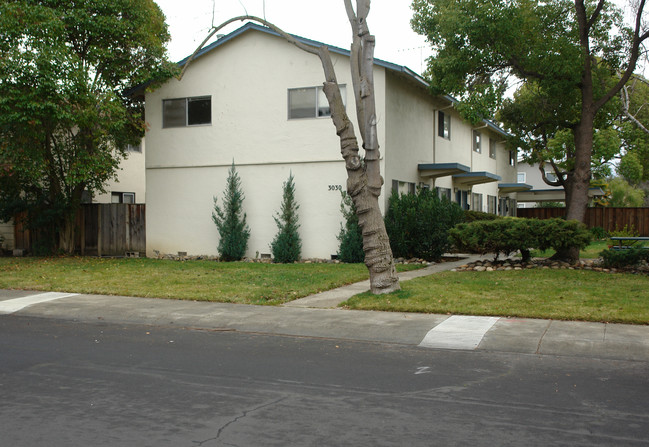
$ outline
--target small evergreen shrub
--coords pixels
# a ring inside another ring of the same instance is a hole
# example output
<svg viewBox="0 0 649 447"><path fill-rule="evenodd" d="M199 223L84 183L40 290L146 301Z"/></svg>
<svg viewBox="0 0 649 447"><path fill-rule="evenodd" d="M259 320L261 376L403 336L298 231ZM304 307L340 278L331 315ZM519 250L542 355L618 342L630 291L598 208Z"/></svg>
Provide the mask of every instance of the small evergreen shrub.
<svg viewBox="0 0 649 447"><path fill-rule="evenodd" d="M344 190L342 193L341 212L345 221L343 225L341 222L341 230L337 237L339 242L339 246L337 255L339 260L346 263L359 263L364 262L365 256L363 249L363 237L355 207L351 197Z"/></svg>
<svg viewBox="0 0 649 447"><path fill-rule="evenodd" d="M543 220L508 217L489 221L479 221L459 224L449 231L449 238L452 244L460 251L484 254L489 253L510 255L520 250L524 261L529 260L531 249L545 250L552 248L557 251L573 246L584 248L590 243L591 239L590 233L584 225L576 221L566 221L558 218Z"/></svg>
<svg viewBox="0 0 649 447"><path fill-rule="evenodd" d="M599 255L602 257L604 266L614 268L619 268L633 266L640 264L643 260L649 262L649 249L638 247L632 247L619 250L610 249L602 251Z"/></svg>
<svg viewBox="0 0 649 447"><path fill-rule="evenodd" d="M247 247L248 240L250 236L250 230L246 222L246 215L243 211L243 201L245 197L241 189L241 182L233 162L230 168L223 200L223 210L217 204L217 198L214 196L214 211L212 214L212 218L217 227L220 237L217 249L223 261L236 261L240 260L244 257Z"/></svg>
<svg viewBox="0 0 649 447"><path fill-rule="evenodd" d="M393 192L389 200L389 206L385 218L385 224L391 247L395 257L411 258L420 258L429 261L438 261L449 248L448 231L463 220L464 213L458 204L451 202L446 198L440 199L435 193L428 189L421 189L415 194L400 194Z"/></svg>
<svg viewBox="0 0 649 447"><path fill-rule="evenodd" d="M293 181L294 177L291 173L288 179L283 185L283 198L280 211L274 219L278 227L278 232L271 244L271 251L275 262L282 263L292 263L300 260L301 250L301 239L298 230L299 226L298 221L298 212L299 206L295 200L295 186Z"/></svg>

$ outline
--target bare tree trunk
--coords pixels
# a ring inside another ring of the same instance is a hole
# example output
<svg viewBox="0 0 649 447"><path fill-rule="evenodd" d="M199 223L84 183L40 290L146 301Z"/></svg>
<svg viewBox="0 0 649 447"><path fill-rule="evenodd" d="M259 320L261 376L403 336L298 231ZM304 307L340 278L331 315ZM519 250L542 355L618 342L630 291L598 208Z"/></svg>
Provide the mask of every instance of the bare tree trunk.
<svg viewBox="0 0 649 447"><path fill-rule="evenodd" d="M340 140L341 152L345 162L348 175L347 190L354 202L362 231L366 265L370 275L370 285L372 293L377 294L389 293L400 289L399 281L394 264L393 257L378 200L383 186L383 179L380 174L380 156L378 140L373 79L373 68L374 37L369 32L366 19L370 6L370 0L357 0L356 12L352 9L351 0L344 0L354 37L351 52L350 60L356 101L359 130L362 136L365 153L364 161L359 154L359 146L353 125L346 112L330 55L326 47L314 47L303 44L279 28L263 19L252 16L241 16L230 19L213 29L186 63L179 77L180 80L193 58L206 42L223 27L235 21L250 20L265 25L299 48L320 57L325 76L324 91L330 106L331 116Z"/></svg>

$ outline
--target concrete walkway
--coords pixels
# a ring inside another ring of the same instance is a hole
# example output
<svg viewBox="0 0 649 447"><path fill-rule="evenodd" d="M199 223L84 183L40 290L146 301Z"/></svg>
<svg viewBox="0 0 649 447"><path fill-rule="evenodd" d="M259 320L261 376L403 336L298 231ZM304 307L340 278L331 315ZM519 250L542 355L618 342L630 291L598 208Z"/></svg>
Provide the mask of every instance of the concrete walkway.
<svg viewBox="0 0 649 447"><path fill-rule="evenodd" d="M369 280L360 282L326 291L283 304L286 307L317 308L336 308L341 302L345 301L355 295L370 290L370 285ZM455 261L444 262L431 265L425 268L398 273L400 281L405 281L416 278L430 275L436 273L450 270L465 264L487 258L479 255L461 255L462 259Z"/></svg>

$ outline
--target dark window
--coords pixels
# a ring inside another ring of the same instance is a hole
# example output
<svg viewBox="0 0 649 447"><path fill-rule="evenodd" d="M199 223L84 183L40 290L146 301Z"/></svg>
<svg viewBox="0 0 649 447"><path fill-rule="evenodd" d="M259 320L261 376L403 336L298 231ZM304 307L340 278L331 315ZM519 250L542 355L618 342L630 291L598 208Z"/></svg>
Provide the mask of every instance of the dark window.
<svg viewBox="0 0 649 447"><path fill-rule="evenodd" d="M135 193L129 192L112 192L111 195L111 202L114 203L119 203L134 204L135 202Z"/></svg>
<svg viewBox="0 0 649 447"><path fill-rule="evenodd" d="M163 128L180 127L199 125L211 124L211 97L195 97L191 98L182 98L163 100Z"/></svg>
<svg viewBox="0 0 649 447"><path fill-rule="evenodd" d="M439 136L450 140L451 136L451 116L441 111L438 111L438 134Z"/></svg>
<svg viewBox="0 0 649 447"><path fill-rule="evenodd" d="M309 88L288 89L288 119L294 119L325 117L329 117L331 114L328 101L322 87L307 87ZM345 85L340 85L340 90L343 100L345 104Z"/></svg>
<svg viewBox="0 0 649 447"><path fill-rule="evenodd" d="M481 153L481 149L482 145L481 144L482 142L481 133L478 131L473 130L473 150L478 153Z"/></svg>

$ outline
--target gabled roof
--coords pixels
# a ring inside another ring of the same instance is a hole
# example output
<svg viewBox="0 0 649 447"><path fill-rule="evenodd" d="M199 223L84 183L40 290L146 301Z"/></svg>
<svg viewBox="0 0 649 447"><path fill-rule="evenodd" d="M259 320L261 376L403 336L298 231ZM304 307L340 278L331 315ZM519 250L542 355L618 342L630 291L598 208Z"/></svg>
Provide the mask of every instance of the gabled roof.
<svg viewBox="0 0 649 447"><path fill-rule="evenodd" d="M217 40L198 51L194 57L196 59L212 51L228 42L249 31L253 30L275 36L279 36L279 34L269 28L257 24L252 22L248 22L234 31L217 39ZM407 67L396 64L375 58L373 63L390 71L401 75L422 87L428 89L431 85L421 76ZM316 47L325 46L333 53L350 57L350 51L342 48L328 45L324 43L299 36L291 34L292 37L303 44ZM486 126L495 132L503 136L509 136L509 134L489 120L485 119L482 121ZM439 97L441 97L452 105L456 105L459 101L448 95L444 95ZM184 66L192 55L189 55L177 63L180 67Z"/></svg>

